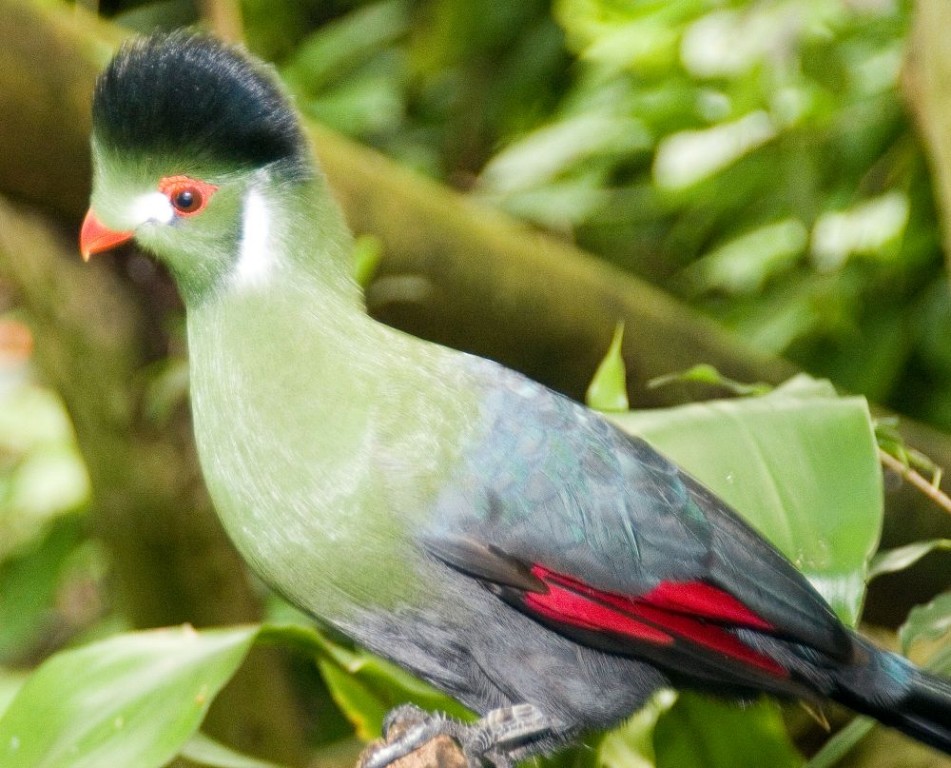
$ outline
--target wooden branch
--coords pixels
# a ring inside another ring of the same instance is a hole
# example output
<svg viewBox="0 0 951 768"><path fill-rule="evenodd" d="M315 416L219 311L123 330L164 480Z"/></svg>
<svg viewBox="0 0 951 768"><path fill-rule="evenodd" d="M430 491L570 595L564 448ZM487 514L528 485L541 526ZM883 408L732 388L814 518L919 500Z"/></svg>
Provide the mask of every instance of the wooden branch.
<svg viewBox="0 0 951 768"><path fill-rule="evenodd" d="M387 768L469 768L469 764L461 747L449 737L444 735L438 735L411 753L391 763ZM368 745L357 760L355 768L364 768L365 762L380 747L399 736L401 732L395 732L388 741L378 740Z"/></svg>
<svg viewBox="0 0 951 768"><path fill-rule="evenodd" d="M120 38L118 31L77 8L74 12L52 4L1 0L0 5L0 133L8 150L0 152L0 190L8 196L28 200L76 219L88 201L90 165L88 135L91 124L90 112L91 84Z"/></svg>
<svg viewBox="0 0 951 768"><path fill-rule="evenodd" d="M932 500L935 505L951 515L951 498L932 482L930 482L917 471L890 454L880 449L879 454L880 460L883 466L895 473L918 490L924 495Z"/></svg>
<svg viewBox="0 0 951 768"><path fill-rule="evenodd" d="M917 0L915 7L902 76L903 93L927 150L927 155L932 172L932 182L940 218L946 261L951 266L951 131L948 127L948 117L951 112L951 51L947 46L946 32L951 26L951 5L945 0Z"/></svg>
<svg viewBox="0 0 951 768"><path fill-rule="evenodd" d="M223 39L232 42L241 42L244 38L242 12L238 0L199 0L200 13L210 29Z"/></svg>

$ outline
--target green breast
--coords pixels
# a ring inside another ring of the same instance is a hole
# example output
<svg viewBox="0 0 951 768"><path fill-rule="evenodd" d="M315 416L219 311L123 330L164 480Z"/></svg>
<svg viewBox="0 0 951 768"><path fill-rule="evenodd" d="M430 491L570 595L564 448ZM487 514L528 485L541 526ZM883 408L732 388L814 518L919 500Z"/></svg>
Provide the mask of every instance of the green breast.
<svg viewBox="0 0 951 768"><path fill-rule="evenodd" d="M465 437L475 398L454 376L450 353L380 326L352 306L328 307L326 298L265 290L226 295L188 311L192 399L196 436L204 475L219 515L239 550L263 579L298 605L328 620L345 621L354 606L391 608L415 600L422 592L416 583L418 555L412 534L423 526L434 498ZM321 299L325 304L313 313L305 310Z"/></svg>

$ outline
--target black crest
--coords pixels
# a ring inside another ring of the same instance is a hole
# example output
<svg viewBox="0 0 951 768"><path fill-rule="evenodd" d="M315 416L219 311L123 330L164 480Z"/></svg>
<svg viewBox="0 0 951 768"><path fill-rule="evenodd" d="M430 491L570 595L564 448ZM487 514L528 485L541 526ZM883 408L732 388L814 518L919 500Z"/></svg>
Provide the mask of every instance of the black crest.
<svg viewBox="0 0 951 768"><path fill-rule="evenodd" d="M253 166L284 160L306 167L307 148L298 121L271 70L242 53L206 35L181 31L166 34L155 34L125 43L97 81L93 105L94 131L109 146L133 153L184 155L208 161Z"/></svg>

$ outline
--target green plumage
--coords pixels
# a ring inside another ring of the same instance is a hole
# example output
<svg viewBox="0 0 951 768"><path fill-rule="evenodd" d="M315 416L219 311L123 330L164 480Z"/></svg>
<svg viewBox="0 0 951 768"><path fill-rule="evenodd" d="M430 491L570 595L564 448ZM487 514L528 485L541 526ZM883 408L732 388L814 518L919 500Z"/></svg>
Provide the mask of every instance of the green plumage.
<svg viewBox="0 0 951 768"><path fill-rule="evenodd" d="M260 286L251 286L203 301L188 317L195 423L203 469L218 511L241 552L282 592L317 614L329 619L352 603L390 607L395 599L421 590L406 565L406 539L432 506L440 479L457 458L453 455L466 428L467 395L441 351L402 334L387 332L332 292L314 289L308 274L291 267ZM366 355L367 344L380 352Z"/></svg>

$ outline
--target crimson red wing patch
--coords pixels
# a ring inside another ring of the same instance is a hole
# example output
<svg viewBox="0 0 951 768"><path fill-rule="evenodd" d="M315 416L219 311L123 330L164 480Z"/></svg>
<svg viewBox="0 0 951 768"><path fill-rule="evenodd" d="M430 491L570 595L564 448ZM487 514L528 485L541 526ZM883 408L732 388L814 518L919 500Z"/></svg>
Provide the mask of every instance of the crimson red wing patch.
<svg viewBox="0 0 951 768"><path fill-rule="evenodd" d="M771 625L728 593L702 582L664 582L647 594L633 597L598 590L574 578L535 564L530 571L547 586L547 592L526 592L523 599L526 609L547 620L590 631L603 632L641 642L662 646L686 642L748 665L774 676L788 677L788 672L773 659L749 647L727 629L732 628L770 629Z"/></svg>
<svg viewBox="0 0 951 768"><path fill-rule="evenodd" d="M766 631L774 629L772 625L727 592L703 582L662 582L640 599L654 606L672 611L710 620L717 623Z"/></svg>

